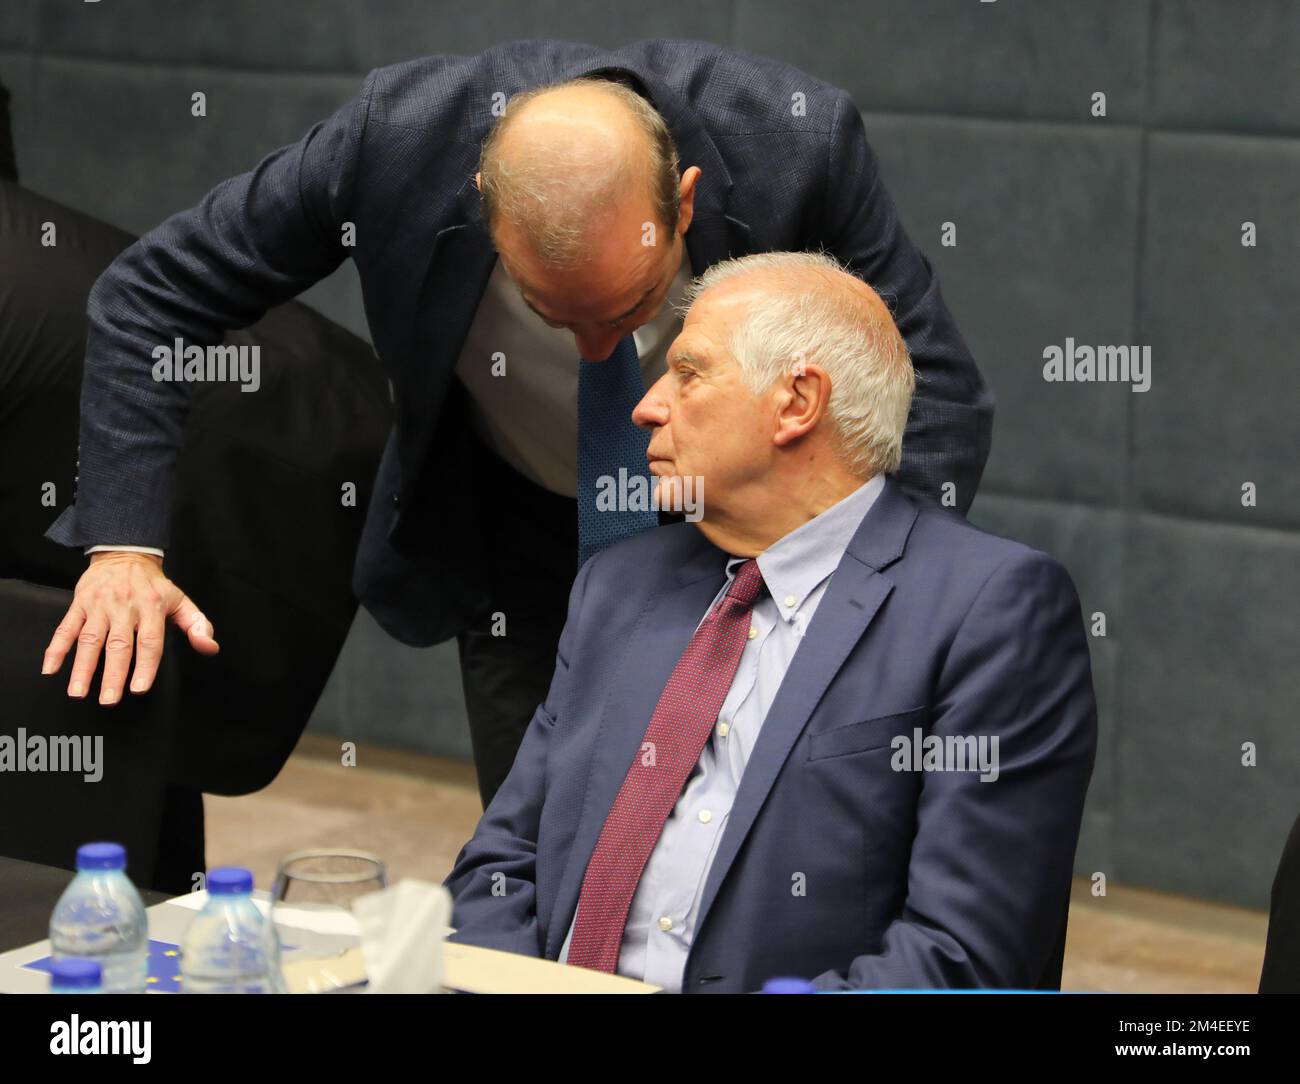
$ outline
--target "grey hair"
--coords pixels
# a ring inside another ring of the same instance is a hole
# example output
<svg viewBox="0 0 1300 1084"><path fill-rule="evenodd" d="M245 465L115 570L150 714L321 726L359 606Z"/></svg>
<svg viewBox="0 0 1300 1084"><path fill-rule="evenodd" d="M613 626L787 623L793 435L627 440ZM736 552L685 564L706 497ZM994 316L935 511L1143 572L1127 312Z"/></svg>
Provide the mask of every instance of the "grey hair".
<svg viewBox="0 0 1300 1084"><path fill-rule="evenodd" d="M691 282L682 305L683 313L709 289L753 272L770 273L766 281L774 283L761 304L751 305L724 344L740 366L745 385L756 395L768 389L782 375L802 364L817 364L829 374L832 387L828 411L834 437L833 446L846 466L858 477L896 471L901 461L903 439L916 379L906 343L892 319L878 313L844 289L827 289L811 271L853 273L832 256L821 252L778 252L757 254L717 263Z"/></svg>
<svg viewBox="0 0 1300 1084"><path fill-rule="evenodd" d="M672 233L676 230L680 210L679 159L668 125L649 100L612 76L587 76L514 94L483 142L480 158L480 194L484 217L491 228L502 217L521 230L541 262L562 270L579 266L588 258L592 239L608 211L636 187L649 191L660 226ZM649 154L619 161L610 171L608 150L598 146L565 147L569 168L558 174L553 160L540 158L508 163L500 151L503 136L523 108L534 99L550 91L596 85L626 107L645 136Z"/></svg>

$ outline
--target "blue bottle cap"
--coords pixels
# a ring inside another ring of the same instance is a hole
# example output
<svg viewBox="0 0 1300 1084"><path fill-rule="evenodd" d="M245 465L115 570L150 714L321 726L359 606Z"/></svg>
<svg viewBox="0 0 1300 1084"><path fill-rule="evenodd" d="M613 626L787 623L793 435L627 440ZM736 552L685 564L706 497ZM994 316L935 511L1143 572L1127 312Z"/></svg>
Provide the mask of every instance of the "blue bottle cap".
<svg viewBox="0 0 1300 1084"><path fill-rule="evenodd" d="M802 978L790 977L780 977L766 980L761 991L766 994L801 994L816 993L817 989L812 982Z"/></svg>
<svg viewBox="0 0 1300 1084"><path fill-rule="evenodd" d="M238 867L219 867L208 871L206 883L208 892L214 895L234 895L251 893L253 888L253 875L249 869Z"/></svg>
<svg viewBox="0 0 1300 1084"><path fill-rule="evenodd" d="M102 968L99 962L91 959L72 957L60 960L52 961L50 967L51 985L58 988L83 990L98 989L102 984Z"/></svg>
<svg viewBox="0 0 1300 1084"><path fill-rule="evenodd" d="M121 870L126 868L126 851L122 844L110 842L98 842L81 845L76 851L76 870Z"/></svg>

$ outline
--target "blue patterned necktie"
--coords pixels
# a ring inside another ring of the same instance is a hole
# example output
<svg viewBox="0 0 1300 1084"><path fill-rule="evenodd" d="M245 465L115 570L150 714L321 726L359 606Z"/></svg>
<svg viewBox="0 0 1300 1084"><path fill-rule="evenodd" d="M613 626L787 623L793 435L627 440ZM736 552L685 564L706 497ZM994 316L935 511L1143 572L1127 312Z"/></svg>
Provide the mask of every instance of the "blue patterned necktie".
<svg viewBox="0 0 1300 1084"><path fill-rule="evenodd" d="M577 464L579 567L592 555L612 544L658 524L658 513L652 509L633 511L619 507L610 511L596 505L601 492L617 496L635 494L635 488L620 482L620 468L630 482L634 475L649 476L646 454L650 435L631 422L631 412L646 392L633 336L623 338L608 359L599 362L579 361ZM632 504L639 508L644 501L618 501L619 505Z"/></svg>

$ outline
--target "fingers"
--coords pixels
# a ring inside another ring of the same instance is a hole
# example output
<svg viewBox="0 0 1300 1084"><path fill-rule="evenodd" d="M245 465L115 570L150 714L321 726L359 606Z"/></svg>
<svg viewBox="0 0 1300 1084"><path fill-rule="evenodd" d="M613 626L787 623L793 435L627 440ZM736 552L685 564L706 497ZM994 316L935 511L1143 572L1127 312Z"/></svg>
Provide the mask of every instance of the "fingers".
<svg viewBox="0 0 1300 1084"><path fill-rule="evenodd" d="M152 685L161 661L165 636L165 618L161 607L150 607L142 614L136 638L135 666L130 687L131 692L135 694L146 692Z"/></svg>
<svg viewBox="0 0 1300 1084"><path fill-rule="evenodd" d="M105 609L97 607L89 613L77 637L77 648L68 689L68 696L80 699L86 695L97 666L99 655L109 628L109 622Z"/></svg>
<svg viewBox="0 0 1300 1084"><path fill-rule="evenodd" d="M67 653L77 641L77 637L86 619L86 612L75 599L58 625L44 654L42 666L42 675L49 675L57 672L62 666Z"/></svg>
<svg viewBox="0 0 1300 1084"><path fill-rule="evenodd" d="M101 705L113 705L120 699L130 666L133 650L135 626L135 614L128 609L120 608L110 618L108 634L104 646L104 669L101 681L99 701Z"/></svg>
<svg viewBox="0 0 1300 1084"><path fill-rule="evenodd" d="M214 638L214 631L211 624L191 599L182 593L170 616L172 621L185 632L192 647L201 654L214 656L219 650L219 646Z"/></svg>

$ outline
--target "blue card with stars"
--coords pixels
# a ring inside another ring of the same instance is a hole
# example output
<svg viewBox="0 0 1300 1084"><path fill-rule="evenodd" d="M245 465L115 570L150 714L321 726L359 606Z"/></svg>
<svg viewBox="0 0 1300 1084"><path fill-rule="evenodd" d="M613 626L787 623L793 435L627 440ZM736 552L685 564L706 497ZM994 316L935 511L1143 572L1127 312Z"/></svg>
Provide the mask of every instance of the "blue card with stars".
<svg viewBox="0 0 1300 1084"><path fill-rule="evenodd" d="M178 993L180 989L180 956L179 945L167 942L150 939L148 943L148 968L145 993ZM27 969L49 972L53 957L47 956L22 965Z"/></svg>

